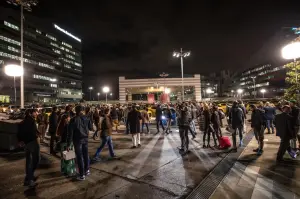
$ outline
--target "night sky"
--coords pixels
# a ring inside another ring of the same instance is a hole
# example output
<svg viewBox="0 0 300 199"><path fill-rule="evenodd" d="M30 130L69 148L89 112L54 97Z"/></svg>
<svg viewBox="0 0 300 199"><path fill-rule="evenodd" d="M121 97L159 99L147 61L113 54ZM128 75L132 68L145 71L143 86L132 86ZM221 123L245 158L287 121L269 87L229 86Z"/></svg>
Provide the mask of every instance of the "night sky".
<svg viewBox="0 0 300 199"><path fill-rule="evenodd" d="M100 0L80 1L74 0L40 0L38 7L34 8L33 15L49 18L83 39L84 93L87 86L94 86L98 91L105 84L111 86L116 93L117 89L117 77L121 75L141 77L162 72L173 73L180 73L180 60L172 58L172 52L181 48L192 51L191 56L185 62L184 71L189 74L214 72L224 69L234 70L268 61L278 57L281 44L274 36L284 27L295 26L300 26L300 20L299 1L261 0L256 1L204 0Z"/></svg>

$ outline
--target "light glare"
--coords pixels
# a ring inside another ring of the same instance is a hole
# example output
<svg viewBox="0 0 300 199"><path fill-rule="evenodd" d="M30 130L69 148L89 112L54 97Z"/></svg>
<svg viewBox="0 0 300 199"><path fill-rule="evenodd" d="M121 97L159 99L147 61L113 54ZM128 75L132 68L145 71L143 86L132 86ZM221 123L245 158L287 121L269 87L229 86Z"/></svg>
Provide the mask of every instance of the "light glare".
<svg viewBox="0 0 300 199"><path fill-rule="evenodd" d="M24 72L22 67L18 65L6 65L5 68L5 74L9 76L16 76L14 77L22 76Z"/></svg>
<svg viewBox="0 0 300 199"><path fill-rule="evenodd" d="M296 42L289 44L282 48L282 57L285 59L296 59L300 57L300 42Z"/></svg>
<svg viewBox="0 0 300 199"><path fill-rule="evenodd" d="M110 89L108 88L110 87L105 86L104 88L103 86L103 91L104 93L108 93Z"/></svg>

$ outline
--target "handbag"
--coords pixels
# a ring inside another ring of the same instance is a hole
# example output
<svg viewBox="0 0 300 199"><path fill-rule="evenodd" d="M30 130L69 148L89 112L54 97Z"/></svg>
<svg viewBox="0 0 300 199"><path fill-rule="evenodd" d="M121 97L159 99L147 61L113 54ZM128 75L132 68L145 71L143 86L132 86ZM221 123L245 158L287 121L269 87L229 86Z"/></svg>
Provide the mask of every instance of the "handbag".
<svg viewBox="0 0 300 199"><path fill-rule="evenodd" d="M72 150L68 150L70 151L63 151L63 158L64 160L68 160L75 159L76 156L74 151Z"/></svg>

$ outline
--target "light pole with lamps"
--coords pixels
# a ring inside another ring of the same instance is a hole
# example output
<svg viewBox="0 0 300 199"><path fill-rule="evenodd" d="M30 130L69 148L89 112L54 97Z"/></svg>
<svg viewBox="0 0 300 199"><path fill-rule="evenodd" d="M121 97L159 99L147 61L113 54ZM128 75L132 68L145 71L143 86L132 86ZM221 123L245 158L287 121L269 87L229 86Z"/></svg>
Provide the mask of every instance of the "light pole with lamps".
<svg viewBox="0 0 300 199"><path fill-rule="evenodd" d="M92 93L93 87L92 86L88 88L90 92L90 101L92 101Z"/></svg>
<svg viewBox="0 0 300 199"><path fill-rule="evenodd" d="M98 98L98 102L99 100L100 93L98 92L97 94Z"/></svg>
<svg viewBox="0 0 300 199"><path fill-rule="evenodd" d="M266 89L261 89L260 91L262 94L264 99L264 95L266 91Z"/></svg>
<svg viewBox="0 0 300 199"><path fill-rule="evenodd" d="M174 51L173 53L173 57L177 57L178 59L180 56L181 62L181 69L182 83L181 81L182 87L182 101L184 101L184 77L183 73L184 75L183 70L183 58L186 57L190 56L191 52L190 54L190 51L187 52L183 52L182 48L181 48L180 52L179 52Z"/></svg>
<svg viewBox="0 0 300 199"><path fill-rule="evenodd" d="M110 90L109 87L105 86L104 88L103 86L103 91L106 95L106 105L107 103L107 94Z"/></svg>
<svg viewBox="0 0 300 199"><path fill-rule="evenodd" d="M211 95L209 95L213 92L211 88L209 88L206 90L206 94L207 93L209 98L211 98Z"/></svg>
<svg viewBox="0 0 300 199"><path fill-rule="evenodd" d="M24 9L30 12L32 11L32 6L36 6L38 2L38 0L7 0L7 3L15 5L20 5L21 9L21 54L20 65L23 71L24 71L23 66L23 61L24 63L23 56L23 30L24 32L23 28L24 18L23 11ZM20 98L21 104L20 102L21 108L24 108L24 75L21 76L20 87Z"/></svg>
<svg viewBox="0 0 300 199"><path fill-rule="evenodd" d="M285 59L293 59L294 63L295 71L296 81L296 85L298 88L298 71L296 65L296 59L300 57L300 42L296 42L289 44L282 48L282 57Z"/></svg>
<svg viewBox="0 0 300 199"><path fill-rule="evenodd" d="M237 92L239 95L241 100L243 91L242 89L238 89Z"/></svg>
<svg viewBox="0 0 300 199"><path fill-rule="evenodd" d="M253 87L254 85L253 89L254 87L253 91L254 93L253 94L255 99L256 97L256 76L253 76L251 77L253 81Z"/></svg>
<svg viewBox="0 0 300 199"><path fill-rule="evenodd" d="M14 103L16 103L16 92L15 77L23 76L23 68L21 66L17 65L6 65L5 68L5 74L9 76L13 76L14 78Z"/></svg>

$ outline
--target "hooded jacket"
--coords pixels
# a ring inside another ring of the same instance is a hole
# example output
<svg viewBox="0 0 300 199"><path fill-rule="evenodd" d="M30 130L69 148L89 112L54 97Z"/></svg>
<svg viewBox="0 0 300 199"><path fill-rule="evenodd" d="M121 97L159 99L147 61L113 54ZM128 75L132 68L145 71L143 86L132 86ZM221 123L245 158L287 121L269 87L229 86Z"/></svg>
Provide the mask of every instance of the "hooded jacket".
<svg viewBox="0 0 300 199"><path fill-rule="evenodd" d="M84 115L77 115L71 119L69 126L69 130L70 136L73 140L75 142L79 142L83 143L88 142L89 131L92 131L93 128L92 123L90 119ZM70 144L70 141L67 142Z"/></svg>

